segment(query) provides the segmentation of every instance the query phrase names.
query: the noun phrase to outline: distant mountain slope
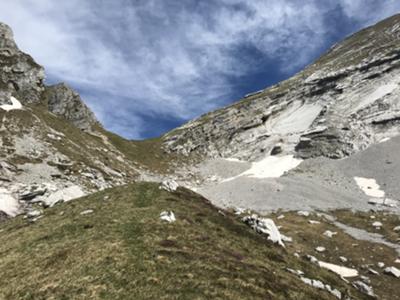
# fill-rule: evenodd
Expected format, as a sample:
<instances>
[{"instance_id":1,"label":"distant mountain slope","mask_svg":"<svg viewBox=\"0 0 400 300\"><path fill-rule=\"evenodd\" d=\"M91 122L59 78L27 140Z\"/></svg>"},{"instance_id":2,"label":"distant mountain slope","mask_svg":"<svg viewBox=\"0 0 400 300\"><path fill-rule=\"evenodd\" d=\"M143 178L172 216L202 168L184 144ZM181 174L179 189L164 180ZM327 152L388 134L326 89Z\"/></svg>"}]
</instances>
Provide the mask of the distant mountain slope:
<instances>
[{"instance_id":1,"label":"distant mountain slope","mask_svg":"<svg viewBox=\"0 0 400 300\"><path fill-rule=\"evenodd\" d=\"M165 135L164 140L165 149L171 152L208 157L232 157L250 160L255 160L268 154L279 146L279 153L304 158L323 156L333 158L342 158L366 148L382 139L399 134L400 106L398 99L400 95L400 15L396 15L349 37L336 45L327 53L303 71L291 78L274 86L254 94L232 105L207 114Z\"/></svg>"},{"instance_id":2,"label":"distant mountain slope","mask_svg":"<svg viewBox=\"0 0 400 300\"><path fill-rule=\"evenodd\" d=\"M14 41L12 31L7 25L0 23L0 211L11 217L21 213L28 213L34 203L38 202L50 207L59 201L70 200L106 188L127 183L141 178L154 179L167 172L168 163L172 161L172 156L164 154L161 150L161 143L157 139L141 142L128 141L105 130L77 93L64 83L48 87L44 83L44 69L28 55L20 51Z\"/></svg>"}]
</instances>

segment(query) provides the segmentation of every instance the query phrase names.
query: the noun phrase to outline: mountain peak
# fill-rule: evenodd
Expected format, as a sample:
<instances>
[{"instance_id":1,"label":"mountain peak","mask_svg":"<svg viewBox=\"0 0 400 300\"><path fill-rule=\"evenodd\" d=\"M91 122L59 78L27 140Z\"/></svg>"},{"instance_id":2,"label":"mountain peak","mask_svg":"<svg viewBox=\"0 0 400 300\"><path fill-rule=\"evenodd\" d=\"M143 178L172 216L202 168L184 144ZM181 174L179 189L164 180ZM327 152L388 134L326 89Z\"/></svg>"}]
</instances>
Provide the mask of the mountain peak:
<instances>
[{"instance_id":1,"label":"mountain peak","mask_svg":"<svg viewBox=\"0 0 400 300\"><path fill-rule=\"evenodd\" d=\"M60 83L52 86L46 87L46 91L49 111L64 118L69 121L77 127L83 130L90 130L92 126L99 123L96 118L94 114L82 100L79 94L75 91L69 86L65 83Z\"/></svg>"}]
</instances>

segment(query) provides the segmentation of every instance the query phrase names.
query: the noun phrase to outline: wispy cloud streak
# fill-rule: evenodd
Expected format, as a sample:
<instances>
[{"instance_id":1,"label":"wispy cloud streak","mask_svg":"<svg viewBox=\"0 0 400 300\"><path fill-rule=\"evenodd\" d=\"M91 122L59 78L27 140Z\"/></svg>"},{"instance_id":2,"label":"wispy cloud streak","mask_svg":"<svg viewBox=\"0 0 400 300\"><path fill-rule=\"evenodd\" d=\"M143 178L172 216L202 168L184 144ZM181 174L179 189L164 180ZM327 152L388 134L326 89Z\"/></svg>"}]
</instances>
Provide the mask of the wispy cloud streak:
<instances>
[{"instance_id":1,"label":"wispy cloud streak","mask_svg":"<svg viewBox=\"0 0 400 300\"><path fill-rule=\"evenodd\" d=\"M281 77L288 76L315 57L325 48L329 36L342 29L329 26L327 21L333 11L354 23L354 28L347 28L342 32L347 33L392 14L400 9L398 1L360 1L356 0L324 1L324 6L318 0L248 0L172 1L148 0L88 1L78 0L61 1L45 0L15 0L0 2L0 19L13 27L18 45L46 67L50 82L65 81L77 88L107 128L131 138L142 138L155 133L227 103L239 97L241 91L231 80L263 72L268 83L268 76L277 76L267 72L269 66L265 61L274 61L277 66L272 72L279 73ZM152 132L151 127L159 128Z\"/></svg>"}]
</instances>

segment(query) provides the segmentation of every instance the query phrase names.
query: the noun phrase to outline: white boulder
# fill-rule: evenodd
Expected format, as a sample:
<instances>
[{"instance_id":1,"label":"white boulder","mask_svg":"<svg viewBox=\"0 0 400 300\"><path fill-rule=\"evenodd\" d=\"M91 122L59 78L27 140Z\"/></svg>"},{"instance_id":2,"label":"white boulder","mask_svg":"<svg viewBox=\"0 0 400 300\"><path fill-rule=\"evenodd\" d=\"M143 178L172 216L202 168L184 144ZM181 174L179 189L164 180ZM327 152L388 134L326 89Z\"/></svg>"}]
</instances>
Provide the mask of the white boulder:
<instances>
[{"instance_id":1,"label":"white boulder","mask_svg":"<svg viewBox=\"0 0 400 300\"><path fill-rule=\"evenodd\" d=\"M160 188L170 192L172 192L176 191L179 186L179 185L176 181L172 180L166 180L162 182Z\"/></svg>"},{"instance_id":2,"label":"white boulder","mask_svg":"<svg viewBox=\"0 0 400 300\"><path fill-rule=\"evenodd\" d=\"M174 213L171 211L164 211L160 213L160 219L169 223L172 223L176 221L176 219Z\"/></svg>"}]
</instances>

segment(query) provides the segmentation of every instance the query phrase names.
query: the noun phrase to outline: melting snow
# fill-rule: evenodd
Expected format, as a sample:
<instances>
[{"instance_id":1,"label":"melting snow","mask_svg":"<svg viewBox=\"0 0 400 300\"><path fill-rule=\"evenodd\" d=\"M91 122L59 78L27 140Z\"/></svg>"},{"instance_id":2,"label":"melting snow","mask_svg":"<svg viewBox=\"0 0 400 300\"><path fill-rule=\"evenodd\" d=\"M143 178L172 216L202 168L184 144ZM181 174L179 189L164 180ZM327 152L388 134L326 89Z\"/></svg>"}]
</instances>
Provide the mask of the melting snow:
<instances>
[{"instance_id":1,"label":"melting snow","mask_svg":"<svg viewBox=\"0 0 400 300\"><path fill-rule=\"evenodd\" d=\"M354 177L355 180L360 189L368 196L374 197L377 198L382 198L385 196L385 192L381 190L375 179L371 178Z\"/></svg>"},{"instance_id":2,"label":"melting snow","mask_svg":"<svg viewBox=\"0 0 400 300\"><path fill-rule=\"evenodd\" d=\"M19 212L19 204L17 200L5 189L4 188L0 188L0 211L2 211L8 215L12 217L16 216Z\"/></svg>"},{"instance_id":3,"label":"melting snow","mask_svg":"<svg viewBox=\"0 0 400 300\"><path fill-rule=\"evenodd\" d=\"M286 172L298 166L302 161L301 159L295 159L292 154L285 156L280 157L274 156L269 156L262 160L261 161L252 163L251 168L244 172L236 176L223 180L225 182L233 180L239 177L245 176L255 178L277 178L282 176Z\"/></svg>"},{"instance_id":4,"label":"melting snow","mask_svg":"<svg viewBox=\"0 0 400 300\"><path fill-rule=\"evenodd\" d=\"M12 104L10 105L8 104L0 105L0 108L6 111L22 109L22 105L16 98L12 97L10 99Z\"/></svg>"}]
</instances>

